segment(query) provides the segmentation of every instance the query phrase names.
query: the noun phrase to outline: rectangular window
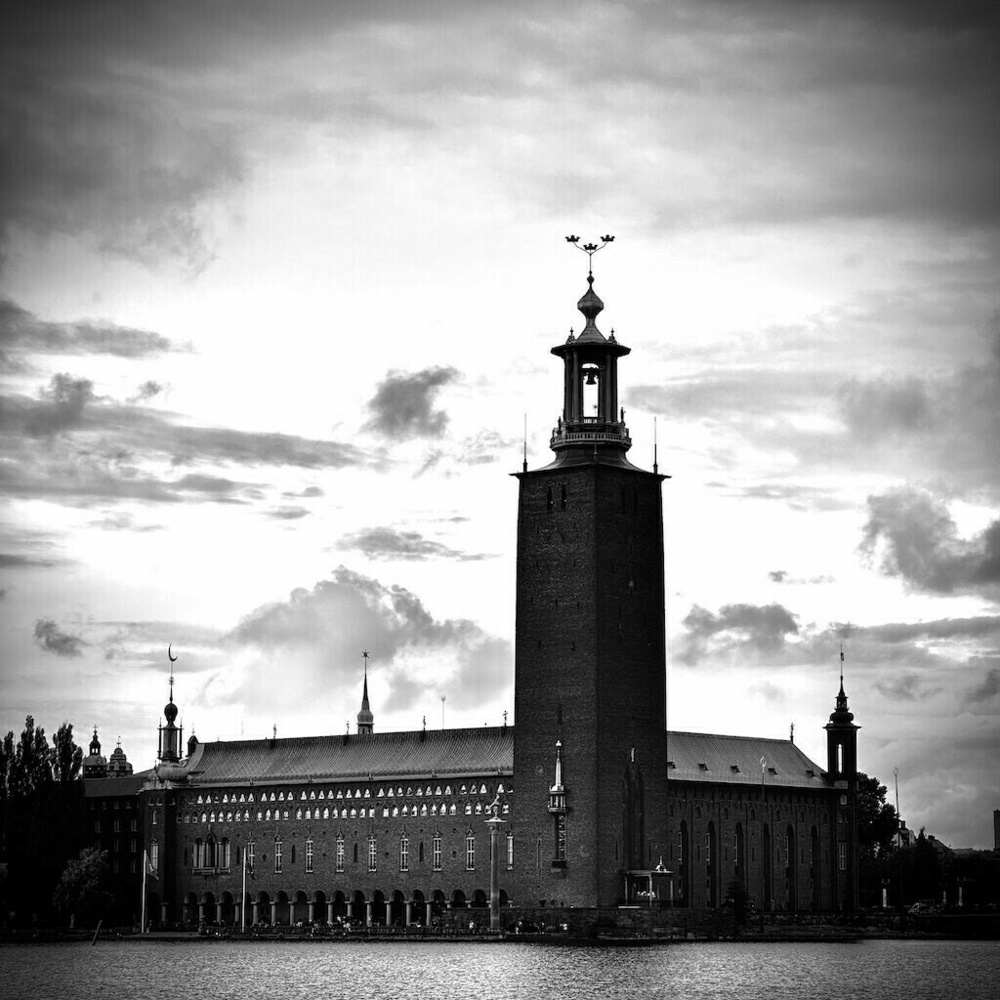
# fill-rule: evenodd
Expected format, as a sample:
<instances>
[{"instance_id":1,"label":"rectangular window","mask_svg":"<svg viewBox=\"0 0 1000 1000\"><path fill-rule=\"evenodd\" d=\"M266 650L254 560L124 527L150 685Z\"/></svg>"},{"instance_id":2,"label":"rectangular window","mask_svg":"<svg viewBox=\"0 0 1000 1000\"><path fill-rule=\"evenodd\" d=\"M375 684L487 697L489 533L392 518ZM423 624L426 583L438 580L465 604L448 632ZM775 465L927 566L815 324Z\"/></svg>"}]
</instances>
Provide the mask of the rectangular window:
<instances>
[{"instance_id":1,"label":"rectangular window","mask_svg":"<svg viewBox=\"0 0 1000 1000\"><path fill-rule=\"evenodd\" d=\"M131 838L130 843L130 852L133 854L137 852L137 838Z\"/></svg>"},{"instance_id":2,"label":"rectangular window","mask_svg":"<svg viewBox=\"0 0 1000 1000\"><path fill-rule=\"evenodd\" d=\"M399 844L399 869L403 872L408 871L409 851L409 841L407 836L401 836Z\"/></svg>"},{"instance_id":3,"label":"rectangular window","mask_svg":"<svg viewBox=\"0 0 1000 1000\"><path fill-rule=\"evenodd\" d=\"M113 822L113 833L122 833L122 824L120 819L116 818Z\"/></svg>"},{"instance_id":4,"label":"rectangular window","mask_svg":"<svg viewBox=\"0 0 1000 1000\"><path fill-rule=\"evenodd\" d=\"M566 818L564 813L560 813L555 815L555 860L561 862L565 862L566 858Z\"/></svg>"},{"instance_id":5,"label":"rectangular window","mask_svg":"<svg viewBox=\"0 0 1000 1000\"><path fill-rule=\"evenodd\" d=\"M371 836L368 841L368 870L374 873L377 869L377 841L375 837Z\"/></svg>"},{"instance_id":6,"label":"rectangular window","mask_svg":"<svg viewBox=\"0 0 1000 1000\"><path fill-rule=\"evenodd\" d=\"M313 873L313 839L306 839L305 869L306 873Z\"/></svg>"},{"instance_id":7,"label":"rectangular window","mask_svg":"<svg viewBox=\"0 0 1000 1000\"><path fill-rule=\"evenodd\" d=\"M282 841L278 838L274 843L274 873L282 873Z\"/></svg>"},{"instance_id":8,"label":"rectangular window","mask_svg":"<svg viewBox=\"0 0 1000 1000\"><path fill-rule=\"evenodd\" d=\"M138 832L138 822L136 818L132 818L130 821L130 832Z\"/></svg>"},{"instance_id":9,"label":"rectangular window","mask_svg":"<svg viewBox=\"0 0 1000 1000\"><path fill-rule=\"evenodd\" d=\"M838 852L838 869L841 871L847 871L847 845L845 841L840 841L837 846Z\"/></svg>"},{"instance_id":10,"label":"rectangular window","mask_svg":"<svg viewBox=\"0 0 1000 1000\"><path fill-rule=\"evenodd\" d=\"M706 833L705 846L705 860L707 865L710 865L712 861L711 854L711 839L710 835Z\"/></svg>"},{"instance_id":11,"label":"rectangular window","mask_svg":"<svg viewBox=\"0 0 1000 1000\"><path fill-rule=\"evenodd\" d=\"M513 834L508 834L506 838L507 855L506 866L508 870L512 870L514 866L514 838Z\"/></svg>"},{"instance_id":12,"label":"rectangular window","mask_svg":"<svg viewBox=\"0 0 1000 1000\"><path fill-rule=\"evenodd\" d=\"M432 855L433 871L442 871L442 838L437 834L432 841Z\"/></svg>"},{"instance_id":13,"label":"rectangular window","mask_svg":"<svg viewBox=\"0 0 1000 1000\"><path fill-rule=\"evenodd\" d=\"M101 834L101 821L97 819L94 823L94 834Z\"/></svg>"},{"instance_id":14,"label":"rectangular window","mask_svg":"<svg viewBox=\"0 0 1000 1000\"><path fill-rule=\"evenodd\" d=\"M475 834L469 833L466 838L466 866L467 870L475 870Z\"/></svg>"},{"instance_id":15,"label":"rectangular window","mask_svg":"<svg viewBox=\"0 0 1000 1000\"><path fill-rule=\"evenodd\" d=\"M149 859L150 863L151 873L156 873L158 870L159 852L158 843L152 842L150 849L150 854Z\"/></svg>"},{"instance_id":16,"label":"rectangular window","mask_svg":"<svg viewBox=\"0 0 1000 1000\"><path fill-rule=\"evenodd\" d=\"M344 840L342 836L338 836L336 840L336 872L344 872L345 855L344 846Z\"/></svg>"}]
</instances>

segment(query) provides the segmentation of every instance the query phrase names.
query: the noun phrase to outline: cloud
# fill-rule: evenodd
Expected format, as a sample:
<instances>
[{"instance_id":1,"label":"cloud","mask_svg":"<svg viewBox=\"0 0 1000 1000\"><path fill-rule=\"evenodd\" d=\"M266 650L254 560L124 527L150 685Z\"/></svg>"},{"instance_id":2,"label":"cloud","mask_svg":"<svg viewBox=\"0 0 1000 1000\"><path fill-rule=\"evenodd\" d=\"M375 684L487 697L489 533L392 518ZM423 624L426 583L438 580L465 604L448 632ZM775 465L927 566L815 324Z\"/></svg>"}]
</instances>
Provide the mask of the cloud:
<instances>
[{"instance_id":1,"label":"cloud","mask_svg":"<svg viewBox=\"0 0 1000 1000\"><path fill-rule=\"evenodd\" d=\"M782 570L769 571L768 576L771 581L777 583L784 583L788 575L787 571Z\"/></svg>"},{"instance_id":2,"label":"cloud","mask_svg":"<svg viewBox=\"0 0 1000 1000\"><path fill-rule=\"evenodd\" d=\"M927 688L919 675L913 672L906 672L900 675L877 681L875 685L876 689L883 697L892 702L903 701L914 701L929 697L936 693L940 688Z\"/></svg>"},{"instance_id":3,"label":"cloud","mask_svg":"<svg viewBox=\"0 0 1000 1000\"><path fill-rule=\"evenodd\" d=\"M58 564L59 560L48 559L11 553L0 553L0 568L8 569L15 568L44 567L51 567Z\"/></svg>"},{"instance_id":4,"label":"cloud","mask_svg":"<svg viewBox=\"0 0 1000 1000\"><path fill-rule=\"evenodd\" d=\"M35 622L34 633L34 638L39 647L46 652L50 652L58 656L69 658L82 656L81 647L88 645L82 637L65 632L53 621L48 619L40 619Z\"/></svg>"},{"instance_id":5,"label":"cloud","mask_svg":"<svg viewBox=\"0 0 1000 1000\"><path fill-rule=\"evenodd\" d=\"M260 485L218 474L189 473L177 476L168 475L171 468L196 465L288 466L311 469L362 467L380 469L384 461L378 452L367 452L352 444L277 433L258 433L228 428L191 426L179 423L178 416L97 396L91 380L60 373L34 399L17 395L0 396L0 492L10 496L45 499L71 504L130 499L169 503L209 500L217 502L245 502L262 498Z\"/></svg>"},{"instance_id":6,"label":"cloud","mask_svg":"<svg viewBox=\"0 0 1000 1000\"><path fill-rule=\"evenodd\" d=\"M884 574L900 578L913 589L940 594L975 592L987 595L995 593L1000 582L1000 518L971 539L961 539L946 505L926 492L904 487L881 495L868 496L868 516L860 549L871 558L881 549L880 569Z\"/></svg>"},{"instance_id":7,"label":"cloud","mask_svg":"<svg viewBox=\"0 0 1000 1000\"><path fill-rule=\"evenodd\" d=\"M970 689L966 695L966 702L978 703L995 699L1000 695L1000 666L994 666L985 672L982 682ZM997 657L993 657L992 662L997 663Z\"/></svg>"},{"instance_id":8,"label":"cloud","mask_svg":"<svg viewBox=\"0 0 1000 1000\"><path fill-rule=\"evenodd\" d=\"M779 604L757 605L741 603L722 606L717 614L695 604L683 621L686 632L679 658L684 663L693 664L709 655L718 655L740 649L754 650L758 653L771 654L779 652L789 636L799 635L798 617Z\"/></svg>"},{"instance_id":9,"label":"cloud","mask_svg":"<svg viewBox=\"0 0 1000 1000\"><path fill-rule=\"evenodd\" d=\"M371 527L343 536L335 547L341 550L359 550L368 558L381 559L425 560L431 558L456 559L462 561L475 561L492 557L487 554L462 552L426 538L417 531L401 531L388 527Z\"/></svg>"},{"instance_id":10,"label":"cloud","mask_svg":"<svg viewBox=\"0 0 1000 1000\"><path fill-rule=\"evenodd\" d=\"M125 327L105 321L51 322L40 320L33 314L6 298L0 298L0 358L7 360L11 355L108 355L130 359L144 358L182 349L167 338L154 332ZM149 387L156 386L155 382L147 382L143 388L148 393L141 398L150 398Z\"/></svg>"},{"instance_id":11,"label":"cloud","mask_svg":"<svg viewBox=\"0 0 1000 1000\"><path fill-rule=\"evenodd\" d=\"M439 438L443 435L448 422L448 415L442 410L433 410L439 389L455 382L459 375L456 369L449 367L434 367L411 373L390 371L378 386L374 395L367 405L370 414L365 429L396 441L419 437Z\"/></svg>"},{"instance_id":12,"label":"cloud","mask_svg":"<svg viewBox=\"0 0 1000 1000\"><path fill-rule=\"evenodd\" d=\"M282 520L297 520L309 515L310 511L304 508L295 506L282 506L284 507L274 508L265 512L266 516L273 519Z\"/></svg>"},{"instance_id":13,"label":"cloud","mask_svg":"<svg viewBox=\"0 0 1000 1000\"><path fill-rule=\"evenodd\" d=\"M370 650L370 669L387 692L382 703L386 712L411 707L421 698L437 701L438 692L447 692L448 702L457 709L480 704L509 687L513 679L510 642L487 633L474 622L463 619L436 620L414 593L398 585L388 585L340 566L329 579L318 582L311 590L296 589L288 600L263 606L248 614L225 638L230 649L254 652L253 664L234 689L226 689L227 678L219 677L219 686L228 701L248 700L255 704L266 698L294 701L293 691L316 682L326 686L360 682L359 649ZM278 692L272 677L272 664L280 664L285 681ZM295 683L287 683L290 670L295 673Z\"/></svg>"}]
</instances>

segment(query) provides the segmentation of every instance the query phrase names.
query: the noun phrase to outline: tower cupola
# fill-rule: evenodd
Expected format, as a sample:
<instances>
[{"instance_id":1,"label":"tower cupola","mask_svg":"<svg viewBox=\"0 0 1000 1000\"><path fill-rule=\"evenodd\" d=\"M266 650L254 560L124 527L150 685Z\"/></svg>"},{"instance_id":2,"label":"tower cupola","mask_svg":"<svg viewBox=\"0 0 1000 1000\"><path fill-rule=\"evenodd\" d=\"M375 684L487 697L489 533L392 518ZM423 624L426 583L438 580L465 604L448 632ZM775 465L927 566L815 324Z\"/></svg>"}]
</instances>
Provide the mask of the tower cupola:
<instances>
[{"instance_id":1,"label":"tower cupola","mask_svg":"<svg viewBox=\"0 0 1000 1000\"><path fill-rule=\"evenodd\" d=\"M89 746L89 753L82 763L82 774L84 778L102 778L107 776L107 760L101 755L101 746L96 725Z\"/></svg>"},{"instance_id":2,"label":"tower cupola","mask_svg":"<svg viewBox=\"0 0 1000 1000\"><path fill-rule=\"evenodd\" d=\"M632 445L624 419L624 411L619 408L617 361L631 350L615 340L613 329L607 338L595 323L605 305L594 289L592 265L587 276L588 289L576 304L586 323L578 336L571 331L566 342L550 350L564 362L564 396L562 412L553 431L550 446L556 454L555 465L574 464L596 460L613 464L626 464L625 453ZM605 235L600 246L592 243L577 247L592 256L613 241L614 237ZM567 237L568 242L578 245L578 237Z\"/></svg>"},{"instance_id":3,"label":"tower cupola","mask_svg":"<svg viewBox=\"0 0 1000 1000\"><path fill-rule=\"evenodd\" d=\"M163 712L165 723L159 727L158 759L163 763L171 764L180 762L183 736L183 728L176 725L178 709L173 700L173 688L174 684L173 665L176 659L168 645L168 658L171 664L169 683L170 688L168 702L165 706Z\"/></svg>"}]
</instances>

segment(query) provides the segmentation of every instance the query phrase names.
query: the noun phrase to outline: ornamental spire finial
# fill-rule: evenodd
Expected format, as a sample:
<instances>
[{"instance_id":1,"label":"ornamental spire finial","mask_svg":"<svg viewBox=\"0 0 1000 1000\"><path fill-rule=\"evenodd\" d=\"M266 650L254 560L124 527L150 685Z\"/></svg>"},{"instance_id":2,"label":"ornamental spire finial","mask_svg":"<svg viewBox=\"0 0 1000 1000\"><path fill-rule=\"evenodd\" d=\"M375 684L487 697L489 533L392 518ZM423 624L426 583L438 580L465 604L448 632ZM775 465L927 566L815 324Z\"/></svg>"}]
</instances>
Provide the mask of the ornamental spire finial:
<instances>
[{"instance_id":1,"label":"ornamental spire finial","mask_svg":"<svg viewBox=\"0 0 1000 1000\"><path fill-rule=\"evenodd\" d=\"M582 251L588 253L588 275L592 278L593 274L592 265L592 259L594 254L600 250L603 249L616 238L612 235L607 235L600 237L601 244L590 243L582 245L579 244L580 237L573 235L565 237L566 241Z\"/></svg>"}]
</instances>

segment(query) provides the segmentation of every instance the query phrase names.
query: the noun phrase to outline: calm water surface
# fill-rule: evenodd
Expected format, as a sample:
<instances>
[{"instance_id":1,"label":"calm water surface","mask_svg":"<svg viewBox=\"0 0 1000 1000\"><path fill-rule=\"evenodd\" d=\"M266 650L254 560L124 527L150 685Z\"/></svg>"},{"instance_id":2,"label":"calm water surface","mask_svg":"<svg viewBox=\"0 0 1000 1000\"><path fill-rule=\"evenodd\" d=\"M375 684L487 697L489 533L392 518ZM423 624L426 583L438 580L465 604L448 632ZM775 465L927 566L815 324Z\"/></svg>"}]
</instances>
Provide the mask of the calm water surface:
<instances>
[{"instance_id":1,"label":"calm water surface","mask_svg":"<svg viewBox=\"0 0 1000 1000\"><path fill-rule=\"evenodd\" d=\"M744 1000L787 998L926 998L930 1000L995 1000L1000 969L1000 942L870 941L852 944L680 944L649 948L590 948L508 944L395 944L113 943L31 946L0 946L0 996L15 998L144 998L311 998L480 998L502 1000L517 998L738 998Z\"/></svg>"}]
</instances>

